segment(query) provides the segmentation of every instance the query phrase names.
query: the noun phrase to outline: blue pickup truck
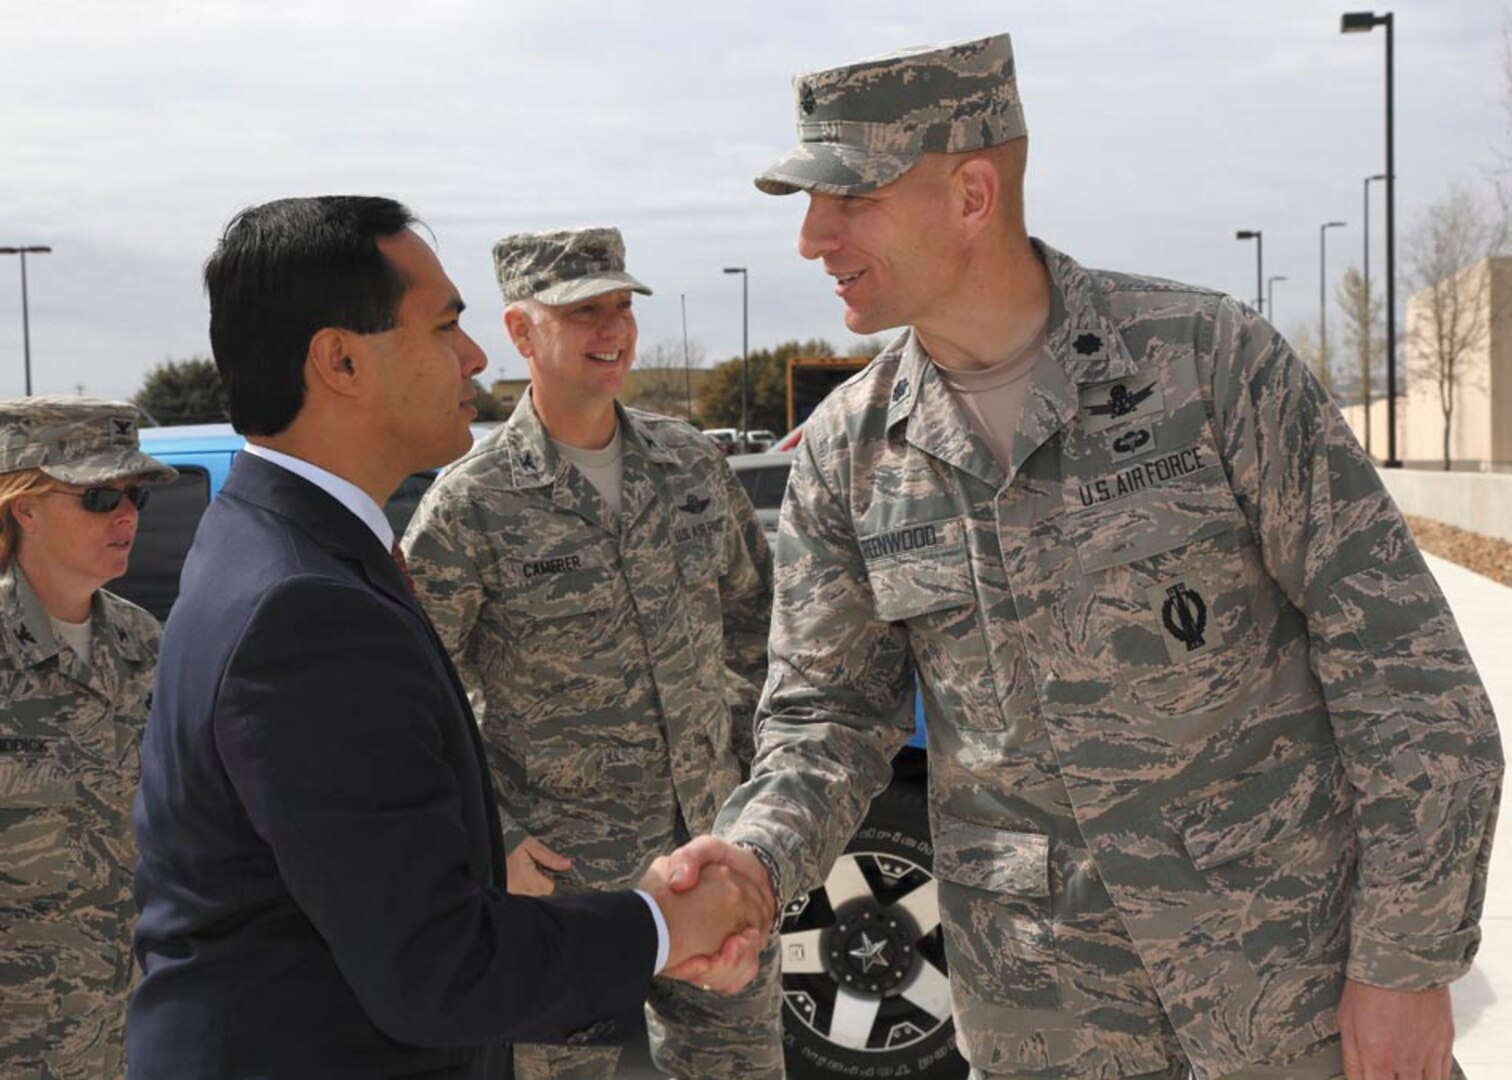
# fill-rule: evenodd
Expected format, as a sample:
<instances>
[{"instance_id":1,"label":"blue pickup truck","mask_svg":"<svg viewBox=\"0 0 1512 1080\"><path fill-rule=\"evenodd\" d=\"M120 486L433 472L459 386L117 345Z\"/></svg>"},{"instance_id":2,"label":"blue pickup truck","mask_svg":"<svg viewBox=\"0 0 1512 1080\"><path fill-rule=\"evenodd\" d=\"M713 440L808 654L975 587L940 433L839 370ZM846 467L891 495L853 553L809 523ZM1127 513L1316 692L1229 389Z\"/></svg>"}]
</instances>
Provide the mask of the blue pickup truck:
<instances>
[{"instance_id":1,"label":"blue pickup truck","mask_svg":"<svg viewBox=\"0 0 1512 1080\"><path fill-rule=\"evenodd\" d=\"M894 782L879 798L822 887L790 905L783 914L782 945L785 1039L788 1074L797 1080L855 1077L942 1080L967 1076L967 1067L956 1052L926 810L927 763L924 749L922 705L916 705L916 735L894 762ZM243 440L225 424L142 429L142 449L179 470L179 479L155 492L143 514L129 573L109 587L164 619L177 596L179 573L201 515L223 483ZM767 529L774 529L792 454L738 455L730 459ZM409 476L384 509L401 535L434 473L420 473Z\"/></svg>"}]
</instances>

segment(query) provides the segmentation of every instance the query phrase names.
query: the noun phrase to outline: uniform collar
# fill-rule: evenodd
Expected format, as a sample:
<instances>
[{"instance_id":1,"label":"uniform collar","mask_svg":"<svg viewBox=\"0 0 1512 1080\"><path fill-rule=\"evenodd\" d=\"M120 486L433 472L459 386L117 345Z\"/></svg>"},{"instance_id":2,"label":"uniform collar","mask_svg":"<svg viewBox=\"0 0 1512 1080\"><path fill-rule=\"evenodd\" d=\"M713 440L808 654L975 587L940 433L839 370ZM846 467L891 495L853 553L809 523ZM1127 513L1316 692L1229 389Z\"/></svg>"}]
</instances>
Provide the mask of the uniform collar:
<instances>
[{"instance_id":1,"label":"uniform collar","mask_svg":"<svg viewBox=\"0 0 1512 1080\"><path fill-rule=\"evenodd\" d=\"M10 567L0 572L0 644L0 649L22 668L36 667L61 653L64 647L53 631L50 619L18 563L13 559ZM139 661L147 656L134 634L106 616L106 597L98 590L91 601L91 618L94 647L100 654L92 666L96 671L107 665L101 662L112 652L128 660Z\"/></svg>"},{"instance_id":2,"label":"uniform collar","mask_svg":"<svg viewBox=\"0 0 1512 1080\"><path fill-rule=\"evenodd\" d=\"M17 560L13 558L9 567L0 573L0 617L3 621L3 638L6 652L16 660L21 668L36 667L59 653L62 645L55 636L46 612L22 571Z\"/></svg>"},{"instance_id":3,"label":"uniform collar","mask_svg":"<svg viewBox=\"0 0 1512 1080\"><path fill-rule=\"evenodd\" d=\"M246 453L259 457L304 479L328 494L365 524L373 533L385 550L391 549L395 538L393 529L382 509L374 499L354 483L310 462L259 444L249 442L243 447Z\"/></svg>"},{"instance_id":4,"label":"uniform collar","mask_svg":"<svg viewBox=\"0 0 1512 1080\"><path fill-rule=\"evenodd\" d=\"M518 488L538 487L557 482L568 469L568 463L552 444L546 430L534 408L531 389L527 387L514 411L504 425L503 440L508 459L513 485ZM675 464L676 456L661 443L660 438L641 414L628 410L617 401L615 407L627 457L637 452L650 461L662 464Z\"/></svg>"},{"instance_id":5,"label":"uniform collar","mask_svg":"<svg viewBox=\"0 0 1512 1080\"><path fill-rule=\"evenodd\" d=\"M1033 370L1006 475L960 410L911 328L886 350L899 358L888 406L887 430L907 421L905 436L909 443L995 487L1011 479L1034 452L1077 415L1079 386L1129 376L1137 367L1112 319L1105 299L1091 275L1074 260L1037 240L1031 240L1050 277L1050 309L1046 327L1046 342Z\"/></svg>"}]
</instances>

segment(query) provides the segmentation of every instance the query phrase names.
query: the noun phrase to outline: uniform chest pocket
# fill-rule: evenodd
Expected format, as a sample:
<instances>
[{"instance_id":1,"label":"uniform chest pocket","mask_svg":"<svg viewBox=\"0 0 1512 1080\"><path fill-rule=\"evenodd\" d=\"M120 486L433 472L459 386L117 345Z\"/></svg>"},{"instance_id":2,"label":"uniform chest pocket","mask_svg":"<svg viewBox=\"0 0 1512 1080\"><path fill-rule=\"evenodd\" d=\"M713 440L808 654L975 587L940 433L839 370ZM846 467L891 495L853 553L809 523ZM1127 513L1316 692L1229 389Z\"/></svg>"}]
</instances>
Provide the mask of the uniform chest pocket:
<instances>
[{"instance_id":1,"label":"uniform chest pocket","mask_svg":"<svg viewBox=\"0 0 1512 1080\"><path fill-rule=\"evenodd\" d=\"M1188 715L1213 712L1231 704L1248 685L1263 656L1256 609L1272 594L1246 521L1220 473L1204 486L1182 492L1179 498L1143 498L1073 515L1068 525L1083 574L1073 616L1088 655L1113 686L1156 715Z\"/></svg>"},{"instance_id":2,"label":"uniform chest pocket","mask_svg":"<svg viewBox=\"0 0 1512 1080\"><path fill-rule=\"evenodd\" d=\"M1051 901L1048 836L1004 830L943 816L937 821L934 868L938 882L946 955L952 976L974 996L996 1004L1025 1008L1055 1008L1061 1000Z\"/></svg>"},{"instance_id":3,"label":"uniform chest pocket","mask_svg":"<svg viewBox=\"0 0 1512 1080\"><path fill-rule=\"evenodd\" d=\"M899 527L859 538L877 616L881 620L906 626L916 668L938 702L942 720L964 729L1001 730L1005 724L991 668L985 628L981 615L962 520L954 519Z\"/></svg>"},{"instance_id":4,"label":"uniform chest pocket","mask_svg":"<svg viewBox=\"0 0 1512 1080\"><path fill-rule=\"evenodd\" d=\"M611 608L614 596L614 572L611 567L602 565L584 565L581 556L569 555L523 561L519 567L519 582L511 598L512 613L533 623L547 624L601 613Z\"/></svg>"},{"instance_id":5,"label":"uniform chest pocket","mask_svg":"<svg viewBox=\"0 0 1512 1080\"><path fill-rule=\"evenodd\" d=\"M681 576L691 584L707 582L718 576L723 538L724 519L716 513L691 513L686 505L678 505L670 524L674 553Z\"/></svg>"},{"instance_id":6,"label":"uniform chest pocket","mask_svg":"<svg viewBox=\"0 0 1512 1080\"><path fill-rule=\"evenodd\" d=\"M4 850L4 869L0 876L0 905L60 895L68 891L80 878L81 866L75 838L70 836L70 823L78 798L78 785L55 740L6 737L0 739L5 744L0 756L0 850Z\"/></svg>"}]
</instances>

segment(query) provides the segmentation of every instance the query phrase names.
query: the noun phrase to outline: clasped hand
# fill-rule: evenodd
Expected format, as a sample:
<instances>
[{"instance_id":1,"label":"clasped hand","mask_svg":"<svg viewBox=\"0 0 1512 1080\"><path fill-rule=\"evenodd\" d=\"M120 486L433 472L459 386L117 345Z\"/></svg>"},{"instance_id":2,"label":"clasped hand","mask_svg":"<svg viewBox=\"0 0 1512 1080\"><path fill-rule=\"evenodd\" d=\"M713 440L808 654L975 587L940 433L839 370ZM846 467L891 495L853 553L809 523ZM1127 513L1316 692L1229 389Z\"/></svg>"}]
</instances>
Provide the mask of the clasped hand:
<instances>
[{"instance_id":1,"label":"clasped hand","mask_svg":"<svg viewBox=\"0 0 1512 1080\"><path fill-rule=\"evenodd\" d=\"M666 920L670 937L670 955L663 975L729 994L739 992L756 976L760 951L768 939L777 906L765 869L753 854L707 835L654 862L639 886L654 896Z\"/></svg>"}]
</instances>

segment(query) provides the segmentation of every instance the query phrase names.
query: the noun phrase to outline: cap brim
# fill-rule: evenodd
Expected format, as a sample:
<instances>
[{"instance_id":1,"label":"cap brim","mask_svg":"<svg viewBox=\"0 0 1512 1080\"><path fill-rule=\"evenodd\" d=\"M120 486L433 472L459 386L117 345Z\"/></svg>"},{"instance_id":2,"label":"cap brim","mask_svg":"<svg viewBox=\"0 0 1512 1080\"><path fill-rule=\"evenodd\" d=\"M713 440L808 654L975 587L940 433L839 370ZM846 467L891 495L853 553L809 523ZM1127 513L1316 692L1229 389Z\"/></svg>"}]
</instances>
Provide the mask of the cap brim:
<instances>
[{"instance_id":1,"label":"cap brim","mask_svg":"<svg viewBox=\"0 0 1512 1080\"><path fill-rule=\"evenodd\" d=\"M112 482L128 478L137 478L147 485L167 484L177 478L178 471L146 454L138 452L124 455L118 452L88 456L65 463L47 464L40 467L45 474L66 483L84 485Z\"/></svg>"},{"instance_id":2,"label":"cap brim","mask_svg":"<svg viewBox=\"0 0 1512 1080\"><path fill-rule=\"evenodd\" d=\"M919 154L903 154L864 150L835 143L805 142L796 147L755 179L755 186L765 194L786 195L802 191L838 195L864 193L884 186L898 179L920 160Z\"/></svg>"},{"instance_id":3,"label":"cap brim","mask_svg":"<svg viewBox=\"0 0 1512 1080\"><path fill-rule=\"evenodd\" d=\"M629 274L621 271L607 271L602 273L556 284L536 293L533 298L539 302L551 306L559 306L593 298L611 292L632 291L651 296L652 291Z\"/></svg>"}]
</instances>

